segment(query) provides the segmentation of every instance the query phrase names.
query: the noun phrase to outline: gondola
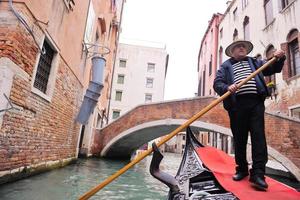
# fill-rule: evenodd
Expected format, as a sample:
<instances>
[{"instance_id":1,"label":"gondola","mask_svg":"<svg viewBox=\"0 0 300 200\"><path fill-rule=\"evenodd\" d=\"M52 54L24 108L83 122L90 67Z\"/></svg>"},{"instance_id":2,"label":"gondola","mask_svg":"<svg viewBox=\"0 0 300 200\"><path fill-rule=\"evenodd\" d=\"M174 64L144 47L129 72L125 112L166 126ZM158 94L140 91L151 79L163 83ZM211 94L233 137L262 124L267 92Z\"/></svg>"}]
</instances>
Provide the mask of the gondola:
<instances>
[{"instance_id":1,"label":"gondola","mask_svg":"<svg viewBox=\"0 0 300 200\"><path fill-rule=\"evenodd\" d=\"M163 156L154 142L152 145L153 151L153 155L150 166L150 174L162 182L167 185L170 189L167 199L170 200L196 200L200 199L207 200L234 200L238 199L245 200L252 200L267 199L274 200L278 199L300 200L300 193L288 186L274 180L268 177L266 179L269 185L268 191L260 191L250 185L248 178L237 182L232 180L232 175L234 174L235 166L233 158L222 151L215 148L202 145L195 137L189 126L186 130L186 143L183 157L176 176L174 177L160 170L159 166Z\"/></svg>"}]
</instances>

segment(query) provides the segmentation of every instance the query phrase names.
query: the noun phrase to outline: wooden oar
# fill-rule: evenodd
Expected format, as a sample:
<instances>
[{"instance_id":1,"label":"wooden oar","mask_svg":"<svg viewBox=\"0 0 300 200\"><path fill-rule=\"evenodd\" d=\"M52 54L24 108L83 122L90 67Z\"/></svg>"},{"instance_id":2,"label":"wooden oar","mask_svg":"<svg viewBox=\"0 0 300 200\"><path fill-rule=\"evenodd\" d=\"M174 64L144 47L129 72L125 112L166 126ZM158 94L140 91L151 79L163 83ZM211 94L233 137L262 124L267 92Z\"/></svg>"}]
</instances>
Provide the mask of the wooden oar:
<instances>
[{"instance_id":1,"label":"wooden oar","mask_svg":"<svg viewBox=\"0 0 300 200\"><path fill-rule=\"evenodd\" d=\"M154 149L150 148L126 165L121 169L93 188L80 197L79 196L79 200L84 200L88 199L96 193L115 179L125 172L130 168L150 154L151 154L153 150ZM218 104L230 95L231 93L232 92L228 91L227 92L217 99L212 102L196 114L183 124L177 128L165 137L159 142L157 144L158 147L165 143L181 131L199 118ZM276 61L276 58L274 57L250 75L245 79L238 84L237 87L239 88L266 68L270 65Z\"/></svg>"}]
</instances>

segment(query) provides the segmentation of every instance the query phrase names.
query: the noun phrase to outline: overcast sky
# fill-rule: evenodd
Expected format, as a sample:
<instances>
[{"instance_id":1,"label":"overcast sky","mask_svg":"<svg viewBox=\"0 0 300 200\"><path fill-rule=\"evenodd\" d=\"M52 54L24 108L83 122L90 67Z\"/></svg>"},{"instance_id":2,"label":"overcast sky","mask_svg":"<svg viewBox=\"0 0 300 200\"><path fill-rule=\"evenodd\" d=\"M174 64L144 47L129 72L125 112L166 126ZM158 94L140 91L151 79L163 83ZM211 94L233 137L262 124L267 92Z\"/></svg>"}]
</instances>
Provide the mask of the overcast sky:
<instances>
[{"instance_id":1,"label":"overcast sky","mask_svg":"<svg viewBox=\"0 0 300 200\"><path fill-rule=\"evenodd\" d=\"M142 41L149 41L164 44L170 57L168 67L165 88L165 100L177 99L193 97L197 90L198 83L197 72L197 59L201 41L212 15L217 12L224 13L227 0L126 0L123 13L121 38L120 42L125 41L129 43L132 40L137 40L147 43Z\"/></svg>"}]
</instances>

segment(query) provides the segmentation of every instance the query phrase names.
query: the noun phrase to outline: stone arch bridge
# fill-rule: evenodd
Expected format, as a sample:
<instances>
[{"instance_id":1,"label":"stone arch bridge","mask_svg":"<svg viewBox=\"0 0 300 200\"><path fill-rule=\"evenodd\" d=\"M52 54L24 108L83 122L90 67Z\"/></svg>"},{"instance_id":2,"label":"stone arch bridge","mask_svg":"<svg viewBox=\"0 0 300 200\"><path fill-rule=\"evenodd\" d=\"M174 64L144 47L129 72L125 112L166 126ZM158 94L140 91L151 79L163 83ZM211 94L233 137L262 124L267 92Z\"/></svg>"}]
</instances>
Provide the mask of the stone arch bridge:
<instances>
[{"instance_id":1,"label":"stone arch bridge","mask_svg":"<svg viewBox=\"0 0 300 200\"><path fill-rule=\"evenodd\" d=\"M146 142L169 133L182 124L214 100L216 97L198 97L196 98L162 102L142 105L136 107L108 125L100 130L95 130L94 137L94 142L92 148L93 155L108 157L130 157L131 153ZM266 133L269 155L273 157L290 171L300 181L300 121L270 113L265 113ZM214 131L231 136L231 132L229 128L229 120L226 112L221 104L219 104L191 125L192 128L202 131Z\"/></svg>"}]
</instances>

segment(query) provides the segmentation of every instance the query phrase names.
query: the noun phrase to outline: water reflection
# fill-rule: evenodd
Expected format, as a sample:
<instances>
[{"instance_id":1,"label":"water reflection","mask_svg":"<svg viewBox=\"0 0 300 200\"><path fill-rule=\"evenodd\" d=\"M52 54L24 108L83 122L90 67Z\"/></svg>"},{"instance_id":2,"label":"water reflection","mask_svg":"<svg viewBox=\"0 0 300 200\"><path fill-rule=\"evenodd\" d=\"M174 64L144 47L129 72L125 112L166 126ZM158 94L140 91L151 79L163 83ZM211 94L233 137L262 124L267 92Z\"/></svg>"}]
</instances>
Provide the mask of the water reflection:
<instances>
[{"instance_id":1,"label":"water reflection","mask_svg":"<svg viewBox=\"0 0 300 200\"><path fill-rule=\"evenodd\" d=\"M123 161L118 161L98 159L79 159L77 163L66 167L38 175L12 183L0 186L0 199L11 200L25 200L76 199L81 195L104 180L129 162ZM149 168L151 157L147 157L113 182L104 188L93 197L90 199L99 199L112 200L116 199L145 200L157 200L166 199L168 188L150 175ZM175 154L164 154L165 156L162 162L162 169L170 174L175 175L181 160L181 155Z\"/></svg>"}]
</instances>

